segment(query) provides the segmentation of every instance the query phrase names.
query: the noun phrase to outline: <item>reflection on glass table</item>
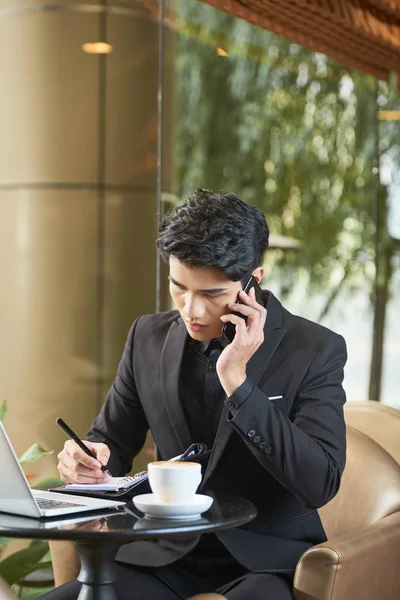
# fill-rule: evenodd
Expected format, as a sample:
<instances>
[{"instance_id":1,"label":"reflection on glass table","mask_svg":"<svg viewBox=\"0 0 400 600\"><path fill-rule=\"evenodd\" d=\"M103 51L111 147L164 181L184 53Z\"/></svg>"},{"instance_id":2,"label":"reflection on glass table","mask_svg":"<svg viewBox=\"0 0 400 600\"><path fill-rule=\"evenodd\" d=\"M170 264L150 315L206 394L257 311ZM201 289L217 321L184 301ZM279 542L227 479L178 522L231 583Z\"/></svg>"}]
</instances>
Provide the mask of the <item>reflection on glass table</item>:
<instances>
[{"instance_id":1,"label":"reflection on glass table","mask_svg":"<svg viewBox=\"0 0 400 600\"><path fill-rule=\"evenodd\" d=\"M51 519L36 519L0 513L0 536L5 537L58 540L73 540L79 553L81 561L81 569L78 579L82 584L79 600L117 600L113 586L114 576L114 558L121 544L142 540L187 537L188 534L199 535L244 525L256 517L257 511L255 507L250 501L234 496L209 494L215 498L210 509L195 519L167 519L146 517L130 502L118 510L113 509L81 516Z\"/></svg>"}]
</instances>

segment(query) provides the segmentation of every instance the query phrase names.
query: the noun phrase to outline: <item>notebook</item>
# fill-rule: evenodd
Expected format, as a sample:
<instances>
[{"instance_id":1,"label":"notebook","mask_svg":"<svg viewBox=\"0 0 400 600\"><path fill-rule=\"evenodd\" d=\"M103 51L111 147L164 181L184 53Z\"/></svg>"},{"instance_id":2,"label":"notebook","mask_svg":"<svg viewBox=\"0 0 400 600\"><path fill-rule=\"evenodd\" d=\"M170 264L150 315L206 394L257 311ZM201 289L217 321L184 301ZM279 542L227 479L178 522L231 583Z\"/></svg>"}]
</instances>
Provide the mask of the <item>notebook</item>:
<instances>
[{"instance_id":1,"label":"notebook","mask_svg":"<svg viewBox=\"0 0 400 600\"><path fill-rule=\"evenodd\" d=\"M114 477L106 483L96 484L68 484L57 488L53 488L54 492L69 494L73 495L79 493L84 496L110 498L118 497L127 494L131 496L138 494L150 493L147 471L141 471L132 476L120 477ZM184 453L170 459L171 462L176 461L195 461L201 463L209 458L211 451L204 443L194 443L186 449Z\"/></svg>"},{"instance_id":2,"label":"notebook","mask_svg":"<svg viewBox=\"0 0 400 600\"><path fill-rule=\"evenodd\" d=\"M127 491L135 484L147 479L147 471L142 471L132 476L120 477L112 477L108 482L97 484L66 484L62 489L74 491L111 491L115 492L120 491Z\"/></svg>"},{"instance_id":3,"label":"notebook","mask_svg":"<svg viewBox=\"0 0 400 600\"><path fill-rule=\"evenodd\" d=\"M97 498L90 498L76 495L67 499L63 494L54 492L31 489L3 425L0 421L0 512L9 513L29 517L52 517L60 515L112 508L124 505L124 502Z\"/></svg>"}]
</instances>

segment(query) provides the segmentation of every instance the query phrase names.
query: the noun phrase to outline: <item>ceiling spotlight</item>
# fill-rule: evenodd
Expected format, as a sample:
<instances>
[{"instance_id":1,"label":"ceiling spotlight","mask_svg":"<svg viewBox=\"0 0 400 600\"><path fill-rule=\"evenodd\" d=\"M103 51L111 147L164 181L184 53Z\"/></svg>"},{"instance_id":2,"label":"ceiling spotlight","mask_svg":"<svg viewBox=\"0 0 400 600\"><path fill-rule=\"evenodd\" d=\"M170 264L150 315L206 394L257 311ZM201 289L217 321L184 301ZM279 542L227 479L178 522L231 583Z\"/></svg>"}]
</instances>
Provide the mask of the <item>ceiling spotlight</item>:
<instances>
[{"instance_id":1,"label":"ceiling spotlight","mask_svg":"<svg viewBox=\"0 0 400 600\"><path fill-rule=\"evenodd\" d=\"M385 120L392 121L396 120L400 120L400 110L380 110L378 111L377 112L377 118L382 121Z\"/></svg>"},{"instance_id":2,"label":"ceiling spotlight","mask_svg":"<svg viewBox=\"0 0 400 600\"><path fill-rule=\"evenodd\" d=\"M90 54L109 54L111 53L113 49L112 45L109 44L104 42L87 42L82 45L82 50L87 53Z\"/></svg>"}]
</instances>

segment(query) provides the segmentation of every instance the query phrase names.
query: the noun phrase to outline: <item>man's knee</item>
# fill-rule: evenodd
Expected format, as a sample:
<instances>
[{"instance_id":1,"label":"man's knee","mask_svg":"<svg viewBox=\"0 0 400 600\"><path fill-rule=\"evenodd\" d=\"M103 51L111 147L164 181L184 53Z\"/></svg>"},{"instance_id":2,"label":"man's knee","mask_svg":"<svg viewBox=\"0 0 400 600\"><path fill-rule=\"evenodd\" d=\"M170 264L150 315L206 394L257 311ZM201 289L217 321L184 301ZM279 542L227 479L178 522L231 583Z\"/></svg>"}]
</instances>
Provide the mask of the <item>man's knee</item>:
<instances>
[{"instance_id":1,"label":"man's knee","mask_svg":"<svg viewBox=\"0 0 400 600\"><path fill-rule=\"evenodd\" d=\"M244 577L225 592L223 592L227 600L247 600L251 597L251 600L293 600L292 584L289 579L272 574L262 573L252 573Z\"/></svg>"}]
</instances>

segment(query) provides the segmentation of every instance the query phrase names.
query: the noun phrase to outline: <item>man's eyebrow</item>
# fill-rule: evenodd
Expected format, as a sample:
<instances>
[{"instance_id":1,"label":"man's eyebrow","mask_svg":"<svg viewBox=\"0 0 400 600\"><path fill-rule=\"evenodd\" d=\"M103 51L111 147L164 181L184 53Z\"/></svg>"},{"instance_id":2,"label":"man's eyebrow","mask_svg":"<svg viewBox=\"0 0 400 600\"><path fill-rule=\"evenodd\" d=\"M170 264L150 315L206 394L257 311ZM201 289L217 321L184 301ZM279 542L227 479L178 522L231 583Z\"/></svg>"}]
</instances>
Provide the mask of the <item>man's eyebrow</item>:
<instances>
[{"instance_id":1,"label":"man's eyebrow","mask_svg":"<svg viewBox=\"0 0 400 600\"><path fill-rule=\"evenodd\" d=\"M218 293L223 292L227 290L227 288L211 288L209 289L202 289L198 290L199 292L206 293ZM178 282L173 278L170 276L167 278L175 285L181 288L182 289L187 289L184 285Z\"/></svg>"}]
</instances>

